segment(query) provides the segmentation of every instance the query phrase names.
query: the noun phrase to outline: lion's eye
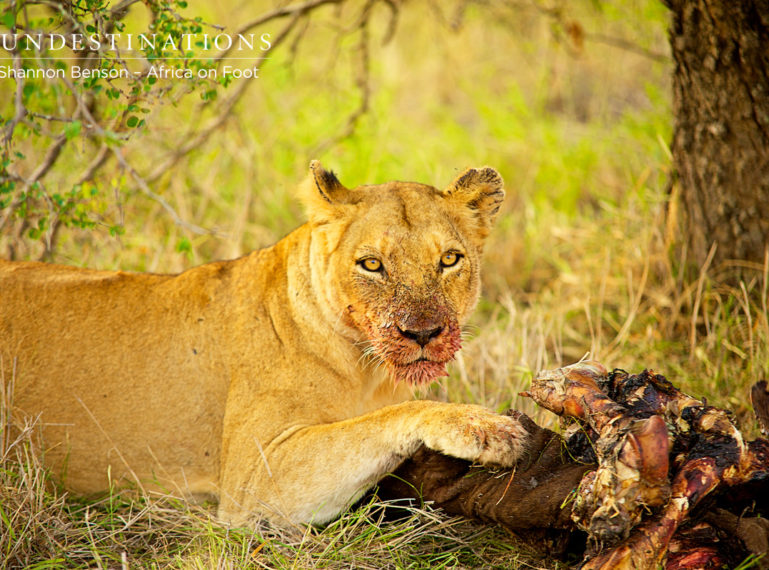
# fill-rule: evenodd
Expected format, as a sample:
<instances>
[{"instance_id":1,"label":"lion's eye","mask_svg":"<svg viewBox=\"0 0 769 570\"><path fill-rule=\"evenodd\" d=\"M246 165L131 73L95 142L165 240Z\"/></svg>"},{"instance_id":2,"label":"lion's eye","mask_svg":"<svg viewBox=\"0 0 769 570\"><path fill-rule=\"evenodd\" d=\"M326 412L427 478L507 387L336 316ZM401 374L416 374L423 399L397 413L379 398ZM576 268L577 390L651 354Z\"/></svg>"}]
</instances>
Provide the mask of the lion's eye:
<instances>
[{"instance_id":1,"label":"lion's eye","mask_svg":"<svg viewBox=\"0 0 769 570\"><path fill-rule=\"evenodd\" d=\"M450 251L443 254L441 258L440 263L443 268L447 268L456 265L463 256L459 253Z\"/></svg>"},{"instance_id":2,"label":"lion's eye","mask_svg":"<svg viewBox=\"0 0 769 570\"><path fill-rule=\"evenodd\" d=\"M382 270L382 265L381 261L375 258L370 257L362 259L358 262L361 267L370 272L378 272Z\"/></svg>"}]
</instances>

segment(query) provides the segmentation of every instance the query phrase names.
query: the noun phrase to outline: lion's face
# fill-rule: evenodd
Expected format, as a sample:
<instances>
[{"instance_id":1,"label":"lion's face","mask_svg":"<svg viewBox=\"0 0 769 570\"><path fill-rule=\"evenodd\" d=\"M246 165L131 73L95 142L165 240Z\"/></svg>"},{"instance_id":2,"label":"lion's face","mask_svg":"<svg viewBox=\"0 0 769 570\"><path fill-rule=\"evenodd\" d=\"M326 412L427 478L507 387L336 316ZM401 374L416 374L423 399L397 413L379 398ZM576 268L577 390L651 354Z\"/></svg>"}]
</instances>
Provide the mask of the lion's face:
<instances>
[{"instance_id":1,"label":"lion's face","mask_svg":"<svg viewBox=\"0 0 769 570\"><path fill-rule=\"evenodd\" d=\"M314 163L310 184L321 199L310 203L310 215L313 226L312 256L314 280L328 305L327 317L362 350L374 365L383 364L395 380L419 386L447 374L446 365L461 347L461 326L477 301L480 287L479 267L482 244L504 195L500 176L493 169L469 170L444 191L426 185L396 182L347 190L330 174Z\"/></svg>"}]
</instances>

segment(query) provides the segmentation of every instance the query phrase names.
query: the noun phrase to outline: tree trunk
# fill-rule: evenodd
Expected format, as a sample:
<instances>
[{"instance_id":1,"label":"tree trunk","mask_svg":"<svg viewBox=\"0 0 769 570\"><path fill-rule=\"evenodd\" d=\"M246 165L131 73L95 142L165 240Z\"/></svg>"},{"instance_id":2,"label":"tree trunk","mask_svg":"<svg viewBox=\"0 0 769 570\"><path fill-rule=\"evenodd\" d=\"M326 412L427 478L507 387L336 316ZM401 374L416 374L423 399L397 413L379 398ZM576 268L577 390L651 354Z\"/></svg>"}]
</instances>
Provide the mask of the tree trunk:
<instances>
[{"instance_id":1,"label":"tree trunk","mask_svg":"<svg viewBox=\"0 0 769 570\"><path fill-rule=\"evenodd\" d=\"M769 240L769 0L665 0L673 15L670 38L675 65L673 84L673 101L675 120L672 151L680 189L682 227L690 253L689 259L702 266L711 248L715 244L714 265L729 260L745 260L762 263Z\"/></svg>"}]
</instances>

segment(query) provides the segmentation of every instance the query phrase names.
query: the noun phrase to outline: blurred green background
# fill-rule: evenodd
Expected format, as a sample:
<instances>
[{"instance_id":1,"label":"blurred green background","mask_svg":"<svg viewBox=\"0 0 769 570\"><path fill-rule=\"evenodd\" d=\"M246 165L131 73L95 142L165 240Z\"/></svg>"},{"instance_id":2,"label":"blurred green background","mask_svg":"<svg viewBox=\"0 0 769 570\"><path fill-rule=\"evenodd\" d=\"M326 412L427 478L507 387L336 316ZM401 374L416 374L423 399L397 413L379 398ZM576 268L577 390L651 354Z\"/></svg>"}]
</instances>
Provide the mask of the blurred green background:
<instances>
[{"instance_id":1,"label":"blurred green background","mask_svg":"<svg viewBox=\"0 0 769 570\"><path fill-rule=\"evenodd\" d=\"M223 62L243 69L259 65L259 78L196 86L177 78L140 85L143 94L132 96L125 81L98 81L92 110L112 139L84 126L73 133L71 124L40 120L17 125L10 147L13 171L28 177L44 159L50 141L64 132L69 140L45 178L37 204L43 218L51 195L75 188L74 208L86 222L61 224L54 233L50 222L0 226L0 249L19 257L109 269L174 272L214 259L231 258L275 242L302 222L304 215L292 191L317 158L348 186L400 179L445 186L466 167L491 165L506 179L507 199L485 252L484 297L466 335L465 350L448 383L433 389L433 397L484 403L498 409L515 404L546 423L553 420L517 396L536 370L578 360L588 352L612 366L658 368L676 373L684 384L704 382L715 400L745 408L722 381L731 366L765 369L767 365L739 348L723 356L723 339L707 330L716 354L696 353L697 330L692 331L687 308L712 306L682 279L665 215L669 200L671 113L669 82L672 70L667 37L668 13L658 0L598 1L349 1L188 3L178 0L163 5L173 16L171 26L197 16L201 33L233 35L248 26L248 33L269 34L273 48L264 60L231 59L263 54L230 52ZM75 110L61 81L26 81L26 109L54 115ZM138 3L131 5L122 33L147 32L150 10ZM6 121L14 114L14 80L0 79L0 112ZM78 184L107 139L110 151L88 181ZM95 0L79 0L84 21L108 4ZM24 17L51 25L44 7L28 5ZM749 341L745 328L735 328L740 337L725 341L735 349ZM713 310L733 311L735 306L715 300Z\"/></svg>"},{"instance_id":2,"label":"blurred green background","mask_svg":"<svg viewBox=\"0 0 769 570\"><path fill-rule=\"evenodd\" d=\"M216 232L212 235L196 235L176 226L157 204L137 190L137 183L111 158L94 181L99 204L91 203L97 227L84 232L71 228L60 233L52 259L80 265L169 272L214 258L234 256L271 243L292 229L303 217L291 191L317 157L349 186L399 179L446 185L464 167L490 164L502 172L510 195L489 260L495 268L488 281L495 294L506 288L527 288L570 261L543 236L581 216L606 215L630 202L650 213L662 196L668 162L666 147L671 131L665 10L658 1L603 3L586 1L547 5L537 2L399 2L394 32L386 43L393 11L384 3L374 3L368 22L367 76L363 79L359 21L366 2L322 6L298 23L288 39L261 61L259 78L248 80L247 91L214 134L151 182L151 189L166 200L185 221ZM237 80L212 101L202 103L198 94L161 96L145 105L144 126L130 131L121 152L143 177L154 172L174 150L219 116L226 100L239 86ZM233 33L241 24L276 8L276 2L190 3L182 12L225 27L203 31ZM96 152L99 142L81 135L68 144L45 181L47 192L70 187ZM29 173L40 160L44 149L18 127L14 141L27 158L13 166ZM3 117L12 116L14 81L0 81ZM143 32L147 11L133 6L125 32ZM250 30L277 37L288 19L283 17ZM368 107L349 130L349 120L362 101L361 81L366 83ZM107 229L116 222L126 229L121 236L110 236ZM19 248L18 257L35 258L40 250ZM171 80L167 88L181 93L183 80ZM232 65L247 67L251 62L233 60Z\"/></svg>"},{"instance_id":3,"label":"blurred green background","mask_svg":"<svg viewBox=\"0 0 769 570\"><path fill-rule=\"evenodd\" d=\"M769 374L766 275L732 290L713 281L703 272L694 284L683 277L684 252L677 248L668 143L672 133L668 15L660 0L380 1L331 1L302 16L270 19L249 31L284 39L260 62L228 60L239 68L259 64L259 78L195 87L180 80L158 81L133 102L127 82L102 82L94 101L82 96L112 138L83 125L46 120L47 115L70 115L76 110L65 85L58 81L28 80L23 95L27 110L39 115L17 125L10 140L4 139L0 194L0 255L109 269L174 272L215 259L235 257L275 242L302 222L304 215L292 191L317 158L348 186L400 179L445 186L465 167L488 165L498 168L506 181L507 199L485 253L484 294L448 381L431 389L427 397L484 404L500 411L513 405L544 425L554 426L554 418L518 396L537 370L571 363L589 353L606 364L633 372L652 367L692 394L735 411L747 433L757 433L747 399L749 384ZM531 567L505 534L490 530L454 531L456 525L422 514L401 526L377 528L353 513L326 529L276 535L274 528L234 535L186 512L172 516L162 507L147 507L132 519L134 505L111 500L105 505L52 504L43 507L82 549L62 556L63 563L108 566L121 561L122 551L133 565L186 567L495 567ZM173 1L172 11L201 18L208 33L231 33L264 15L318 2ZM23 183L44 161L52 140L67 138L53 168L30 190L29 209L10 211ZM48 8L77 6L86 16L110 5L95 0L47 5L30 3L14 17L44 20ZM17 109L16 82L0 78L0 114L5 135ZM71 221L54 231L48 211L57 196L68 196ZM125 20L125 33L146 31L150 11L137 2ZM15 545L30 544L30 559L45 562L44 548L28 538L25 513ZM6 31L20 3L5 2L1 10ZM107 158L86 182L79 181L102 151ZM55 552L63 537L45 543Z\"/></svg>"}]
</instances>

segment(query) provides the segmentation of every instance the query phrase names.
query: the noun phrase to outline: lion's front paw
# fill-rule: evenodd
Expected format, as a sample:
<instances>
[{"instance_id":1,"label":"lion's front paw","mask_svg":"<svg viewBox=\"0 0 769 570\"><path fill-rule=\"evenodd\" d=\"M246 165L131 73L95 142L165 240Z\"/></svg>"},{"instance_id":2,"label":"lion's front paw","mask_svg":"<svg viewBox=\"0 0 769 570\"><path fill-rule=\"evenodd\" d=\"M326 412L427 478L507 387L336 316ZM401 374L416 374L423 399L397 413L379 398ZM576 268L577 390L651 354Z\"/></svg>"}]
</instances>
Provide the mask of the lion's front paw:
<instances>
[{"instance_id":1,"label":"lion's front paw","mask_svg":"<svg viewBox=\"0 0 769 570\"><path fill-rule=\"evenodd\" d=\"M428 447L448 455L488 465L510 466L514 464L524 449L528 433L517 419L497 414L480 406L464 405L447 405L431 412L438 412L426 419L421 427L423 443Z\"/></svg>"}]
</instances>

